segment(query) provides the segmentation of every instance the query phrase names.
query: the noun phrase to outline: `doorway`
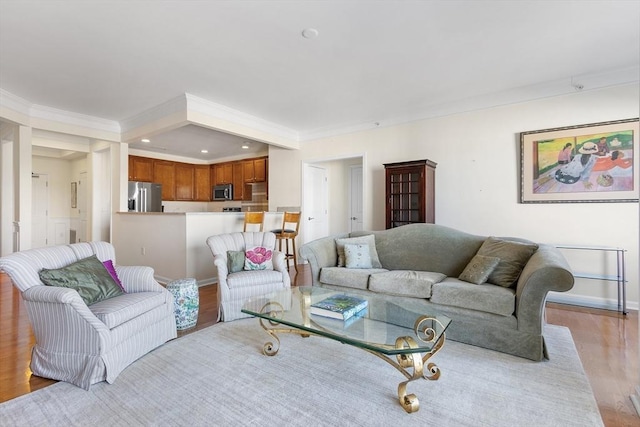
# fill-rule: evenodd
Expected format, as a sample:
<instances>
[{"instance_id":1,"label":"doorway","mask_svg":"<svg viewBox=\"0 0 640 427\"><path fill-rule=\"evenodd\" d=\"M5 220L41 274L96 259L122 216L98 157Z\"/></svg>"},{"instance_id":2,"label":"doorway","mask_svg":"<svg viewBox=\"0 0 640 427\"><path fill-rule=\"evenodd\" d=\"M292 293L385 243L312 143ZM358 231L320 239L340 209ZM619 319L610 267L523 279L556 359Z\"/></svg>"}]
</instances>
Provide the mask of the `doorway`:
<instances>
[{"instance_id":1,"label":"doorway","mask_svg":"<svg viewBox=\"0 0 640 427\"><path fill-rule=\"evenodd\" d=\"M47 174L32 173L32 213L31 217L32 237L31 247L36 248L43 247L48 245L49 199L48 185L49 179Z\"/></svg>"}]
</instances>

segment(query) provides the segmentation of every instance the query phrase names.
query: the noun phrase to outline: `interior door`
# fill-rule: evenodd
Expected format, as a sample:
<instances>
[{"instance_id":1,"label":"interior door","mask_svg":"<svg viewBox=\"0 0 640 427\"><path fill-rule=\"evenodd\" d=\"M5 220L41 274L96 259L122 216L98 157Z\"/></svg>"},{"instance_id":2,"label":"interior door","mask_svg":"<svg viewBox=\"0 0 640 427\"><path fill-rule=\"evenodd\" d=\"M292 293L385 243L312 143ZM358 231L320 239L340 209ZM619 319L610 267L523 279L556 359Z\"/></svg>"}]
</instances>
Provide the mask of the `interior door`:
<instances>
[{"instance_id":1,"label":"interior door","mask_svg":"<svg viewBox=\"0 0 640 427\"><path fill-rule=\"evenodd\" d=\"M363 170L362 166L350 166L350 212L349 216L350 232L359 231L363 230Z\"/></svg>"},{"instance_id":2,"label":"interior door","mask_svg":"<svg viewBox=\"0 0 640 427\"><path fill-rule=\"evenodd\" d=\"M311 241L328 235L328 191L327 172L325 168L315 165L305 164L303 177L304 181L303 208L303 215L301 221L303 240L303 244Z\"/></svg>"},{"instance_id":3,"label":"interior door","mask_svg":"<svg viewBox=\"0 0 640 427\"><path fill-rule=\"evenodd\" d=\"M40 174L32 173L32 237L31 248L37 248L47 246L48 242L48 174Z\"/></svg>"},{"instance_id":4,"label":"interior door","mask_svg":"<svg viewBox=\"0 0 640 427\"><path fill-rule=\"evenodd\" d=\"M77 240L79 242L84 242L88 241L88 222L87 215L88 211L87 196L87 172L80 172L77 188L77 205L80 224L78 231Z\"/></svg>"}]
</instances>

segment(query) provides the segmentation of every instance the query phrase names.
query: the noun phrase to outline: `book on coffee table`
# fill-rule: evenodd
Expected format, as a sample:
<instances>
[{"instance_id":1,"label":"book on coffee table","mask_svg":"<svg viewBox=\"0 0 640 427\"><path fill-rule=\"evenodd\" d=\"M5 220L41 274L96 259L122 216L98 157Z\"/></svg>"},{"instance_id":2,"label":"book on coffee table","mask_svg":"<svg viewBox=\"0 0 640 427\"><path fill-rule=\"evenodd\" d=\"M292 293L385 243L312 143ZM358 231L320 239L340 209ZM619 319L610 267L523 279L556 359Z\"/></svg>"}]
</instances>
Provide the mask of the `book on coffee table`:
<instances>
[{"instance_id":1,"label":"book on coffee table","mask_svg":"<svg viewBox=\"0 0 640 427\"><path fill-rule=\"evenodd\" d=\"M368 306L368 300L350 295L342 294L337 294L324 299L311 305L310 310L311 314L313 314L336 319L347 320L364 309Z\"/></svg>"}]
</instances>

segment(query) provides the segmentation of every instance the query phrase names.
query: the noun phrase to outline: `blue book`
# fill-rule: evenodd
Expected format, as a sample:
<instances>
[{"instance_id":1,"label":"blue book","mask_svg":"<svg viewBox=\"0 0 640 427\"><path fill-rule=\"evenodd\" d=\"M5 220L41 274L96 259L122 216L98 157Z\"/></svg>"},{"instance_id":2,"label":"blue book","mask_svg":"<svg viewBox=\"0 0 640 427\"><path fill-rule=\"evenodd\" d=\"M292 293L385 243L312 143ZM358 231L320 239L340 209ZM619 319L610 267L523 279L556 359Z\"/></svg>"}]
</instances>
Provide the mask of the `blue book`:
<instances>
[{"instance_id":1,"label":"blue book","mask_svg":"<svg viewBox=\"0 0 640 427\"><path fill-rule=\"evenodd\" d=\"M350 295L342 294L337 294L311 305L310 310L311 314L319 315L336 319L347 320L368 306L368 300Z\"/></svg>"}]
</instances>

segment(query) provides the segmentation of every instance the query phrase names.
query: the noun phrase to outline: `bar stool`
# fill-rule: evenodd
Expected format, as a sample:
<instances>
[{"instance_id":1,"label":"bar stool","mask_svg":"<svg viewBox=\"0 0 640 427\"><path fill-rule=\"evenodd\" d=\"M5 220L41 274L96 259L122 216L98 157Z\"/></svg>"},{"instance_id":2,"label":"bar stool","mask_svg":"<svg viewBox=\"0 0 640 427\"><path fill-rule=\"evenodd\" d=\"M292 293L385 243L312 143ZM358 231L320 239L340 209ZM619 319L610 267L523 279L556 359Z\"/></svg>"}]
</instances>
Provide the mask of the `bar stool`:
<instances>
[{"instance_id":1,"label":"bar stool","mask_svg":"<svg viewBox=\"0 0 640 427\"><path fill-rule=\"evenodd\" d=\"M293 258L295 271L298 272L297 263L297 253L295 243L295 239L298 235L301 213L299 212L284 212L282 228L273 230L271 231L276 234L276 238L278 241L278 248L282 253L282 242L285 241L285 258L287 262L287 269L289 269L289 260ZM292 244L292 251L290 251L289 244L290 240Z\"/></svg>"},{"instance_id":2,"label":"bar stool","mask_svg":"<svg viewBox=\"0 0 640 427\"><path fill-rule=\"evenodd\" d=\"M257 231L263 232L264 212L245 212L244 225L243 231L245 232L248 231L247 228L248 225L259 225L259 230Z\"/></svg>"}]
</instances>

